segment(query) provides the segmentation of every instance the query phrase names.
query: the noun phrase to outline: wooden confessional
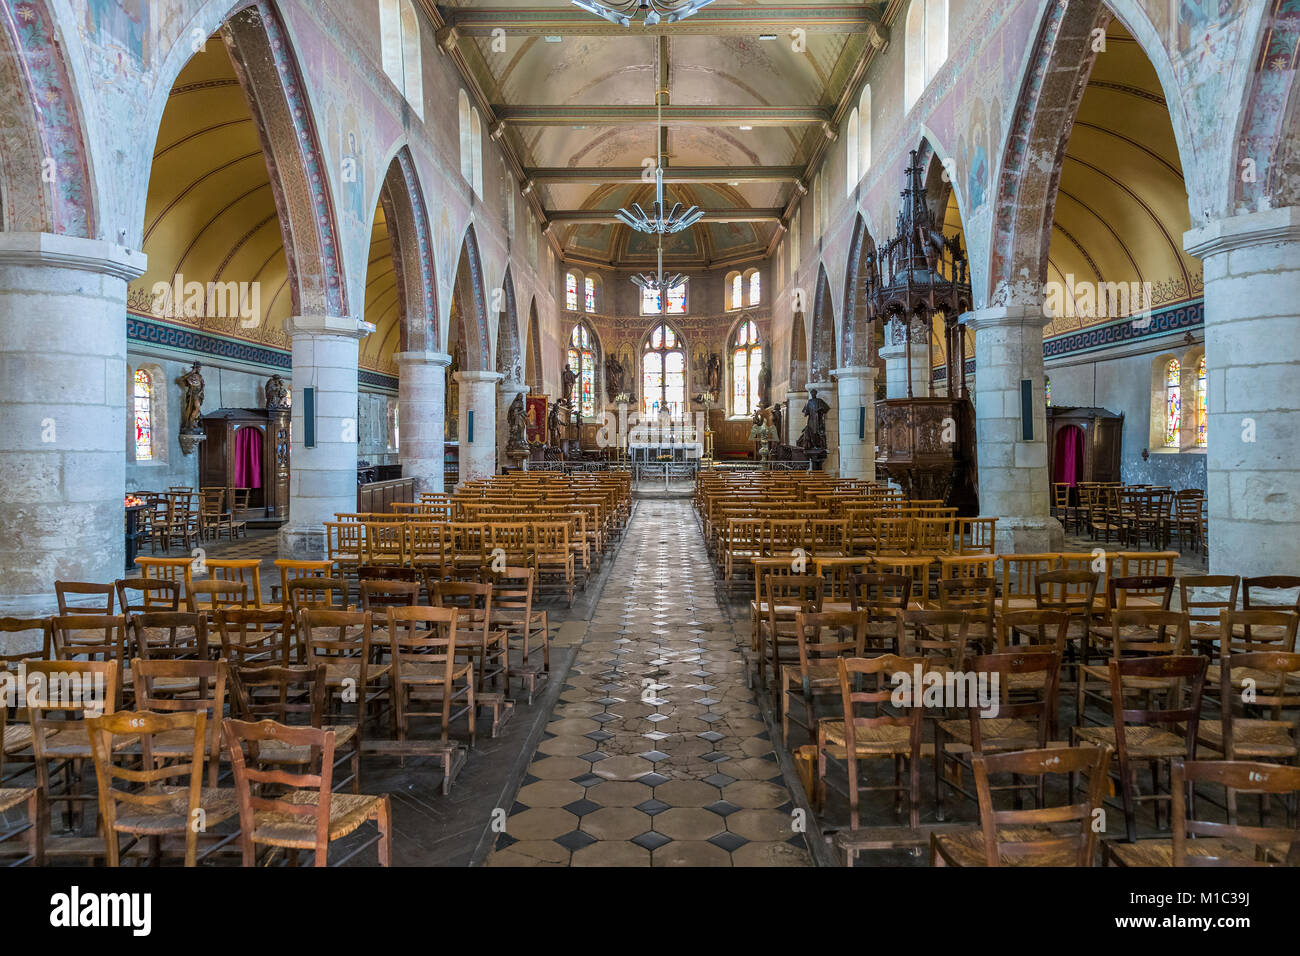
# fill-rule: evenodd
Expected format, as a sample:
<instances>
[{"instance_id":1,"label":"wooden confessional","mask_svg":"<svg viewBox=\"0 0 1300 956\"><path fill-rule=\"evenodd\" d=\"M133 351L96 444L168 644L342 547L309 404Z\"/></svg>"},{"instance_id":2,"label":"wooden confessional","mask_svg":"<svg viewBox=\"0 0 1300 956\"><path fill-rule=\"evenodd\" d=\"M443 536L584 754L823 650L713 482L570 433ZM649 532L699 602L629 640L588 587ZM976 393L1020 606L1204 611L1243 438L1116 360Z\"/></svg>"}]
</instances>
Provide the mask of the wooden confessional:
<instances>
[{"instance_id":1,"label":"wooden confessional","mask_svg":"<svg viewBox=\"0 0 1300 956\"><path fill-rule=\"evenodd\" d=\"M287 520L289 507L290 443L289 410L237 409L225 408L203 417L202 422L206 438L200 445L199 487L223 487L227 489L227 507L231 507L236 488L249 488L249 508L240 517L278 521ZM240 433L251 429L260 452L260 466L255 481L248 474L238 475L237 457L242 443L248 443L250 439L240 437Z\"/></svg>"},{"instance_id":2,"label":"wooden confessional","mask_svg":"<svg viewBox=\"0 0 1300 956\"><path fill-rule=\"evenodd\" d=\"M1075 485L1079 482L1117 482L1121 480L1120 465L1124 416L1099 407L1047 406L1047 436L1050 482Z\"/></svg>"}]
</instances>

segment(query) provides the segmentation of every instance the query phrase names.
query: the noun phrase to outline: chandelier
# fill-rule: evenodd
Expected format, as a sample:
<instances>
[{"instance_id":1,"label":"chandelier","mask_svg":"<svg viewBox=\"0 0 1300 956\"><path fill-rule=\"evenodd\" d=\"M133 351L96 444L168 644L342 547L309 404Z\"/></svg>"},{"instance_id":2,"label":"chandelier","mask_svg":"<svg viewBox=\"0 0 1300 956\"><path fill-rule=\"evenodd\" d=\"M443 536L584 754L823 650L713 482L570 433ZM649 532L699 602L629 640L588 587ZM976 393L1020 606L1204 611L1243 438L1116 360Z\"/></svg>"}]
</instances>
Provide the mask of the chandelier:
<instances>
[{"instance_id":1,"label":"chandelier","mask_svg":"<svg viewBox=\"0 0 1300 956\"><path fill-rule=\"evenodd\" d=\"M643 15L643 26L653 26L661 22L672 23L688 18L713 2L713 0L612 0L606 4L596 0L571 0L579 8L623 27L629 27L633 18L639 14Z\"/></svg>"},{"instance_id":2,"label":"chandelier","mask_svg":"<svg viewBox=\"0 0 1300 956\"><path fill-rule=\"evenodd\" d=\"M664 295L670 290L685 283L689 279L683 274L677 273L665 277L663 265L663 247L662 236L659 237L657 271L653 273L646 272L633 275L630 280L636 285L644 290Z\"/></svg>"}]
</instances>

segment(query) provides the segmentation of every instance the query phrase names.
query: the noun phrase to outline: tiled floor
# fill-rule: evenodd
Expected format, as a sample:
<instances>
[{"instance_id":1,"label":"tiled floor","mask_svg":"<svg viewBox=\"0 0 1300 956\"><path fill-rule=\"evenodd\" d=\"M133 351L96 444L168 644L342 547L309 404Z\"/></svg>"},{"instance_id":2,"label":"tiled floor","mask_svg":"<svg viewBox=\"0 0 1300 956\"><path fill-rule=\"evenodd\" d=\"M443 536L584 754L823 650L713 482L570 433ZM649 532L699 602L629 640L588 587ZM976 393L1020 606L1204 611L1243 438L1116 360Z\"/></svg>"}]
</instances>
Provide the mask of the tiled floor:
<instances>
[{"instance_id":1,"label":"tiled floor","mask_svg":"<svg viewBox=\"0 0 1300 956\"><path fill-rule=\"evenodd\" d=\"M752 692L745 687L744 667L731 626L716 599L712 574L689 501L640 500L564 688L487 864L498 866L567 865L642 866L812 865L803 834L794 833L794 804Z\"/></svg>"}]
</instances>

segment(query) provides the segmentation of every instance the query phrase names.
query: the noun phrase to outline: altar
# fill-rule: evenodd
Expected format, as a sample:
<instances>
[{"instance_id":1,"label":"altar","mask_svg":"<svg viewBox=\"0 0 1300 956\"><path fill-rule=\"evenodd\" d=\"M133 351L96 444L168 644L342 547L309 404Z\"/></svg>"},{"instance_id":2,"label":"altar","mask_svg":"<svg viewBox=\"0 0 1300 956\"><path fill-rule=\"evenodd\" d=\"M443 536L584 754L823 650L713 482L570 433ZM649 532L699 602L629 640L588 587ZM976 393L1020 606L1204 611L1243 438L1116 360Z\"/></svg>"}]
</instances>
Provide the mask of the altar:
<instances>
[{"instance_id":1,"label":"altar","mask_svg":"<svg viewBox=\"0 0 1300 956\"><path fill-rule=\"evenodd\" d=\"M676 442L672 443L656 442L633 442L628 445L630 459L635 464L658 463L669 461L676 463L697 461L704 456L704 444L699 442Z\"/></svg>"}]
</instances>

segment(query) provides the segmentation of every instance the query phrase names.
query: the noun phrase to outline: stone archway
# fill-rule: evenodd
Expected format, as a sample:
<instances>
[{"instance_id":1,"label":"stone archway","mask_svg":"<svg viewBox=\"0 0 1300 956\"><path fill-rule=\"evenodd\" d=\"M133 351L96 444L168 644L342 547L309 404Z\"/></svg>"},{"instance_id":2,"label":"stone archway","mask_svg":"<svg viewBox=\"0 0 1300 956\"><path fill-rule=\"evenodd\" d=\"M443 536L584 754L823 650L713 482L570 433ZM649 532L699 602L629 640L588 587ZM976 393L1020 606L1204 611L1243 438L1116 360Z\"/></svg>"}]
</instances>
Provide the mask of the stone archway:
<instances>
[{"instance_id":1,"label":"stone archway","mask_svg":"<svg viewBox=\"0 0 1300 956\"><path fill-rule=\"evenodd\" d=\"M497 317L497 330L495 350L496 371L502 377L497 387L497 445L498 465L509 467L516 463L505 456L509 439L509 411L516 399L529 391L524 376L524 358L520 343L516 296L510 267L507 267L503 281L502 310Z\"/></svg>"},{"instance_id":2,"label":"stone archway","mask_svg":"<svg viewBox=\"0 0 1300 956\"><path fill-rule=\"evenodd\" d=\"M457 428L459 482L491 476L497 472L497 385L503 374L492 370L490 348L490 331L481 260L473 224L467 228L458 263L451 310L455 327L449 337L464 357L464 366L454 373L456 401L458 405Z\"/></svg>"}]
</instances>

